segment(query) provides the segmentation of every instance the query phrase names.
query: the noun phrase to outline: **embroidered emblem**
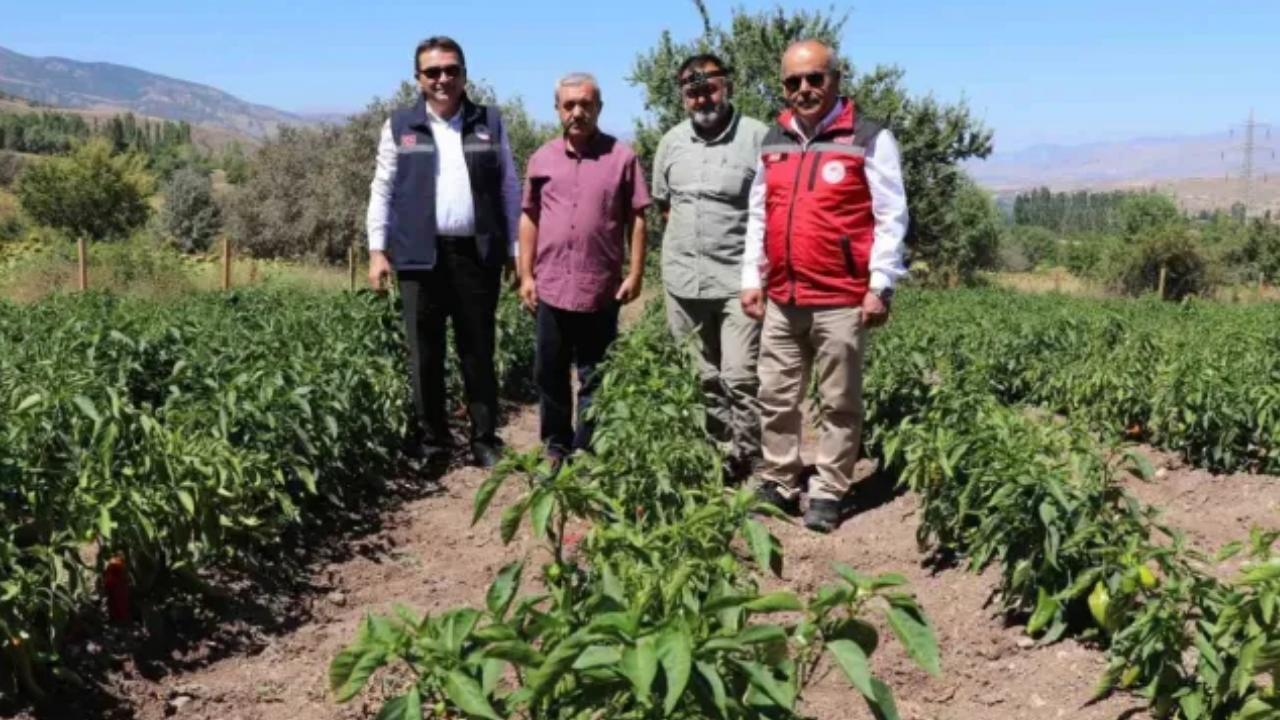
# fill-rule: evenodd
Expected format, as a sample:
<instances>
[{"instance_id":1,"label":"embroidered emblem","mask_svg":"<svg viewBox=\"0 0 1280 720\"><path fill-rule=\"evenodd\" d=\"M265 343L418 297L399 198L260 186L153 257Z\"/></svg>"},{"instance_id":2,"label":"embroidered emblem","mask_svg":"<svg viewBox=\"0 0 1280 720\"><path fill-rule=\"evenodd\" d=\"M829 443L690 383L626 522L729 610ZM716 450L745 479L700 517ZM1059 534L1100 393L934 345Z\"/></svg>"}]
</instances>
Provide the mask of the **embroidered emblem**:
<instances>
[{"instance_id":1,"label":"embroidered emblem","mask_svg":"<svg viewBox=\"0 0 1280 720\"><path fill-rule=\"evenodd\" d=\"M402 136L401 141L401 147L412 147L416 145L416 141L417 139L416 135L410 134Z\"/></svg>"},{"instance_id":2,"label":"embroidered emblem","mask_svg":"<svg viewBox=\"0 0 1280 720\"><path fill-rule=\"evenodd\" d=\"M846 174L844 166L840 161L832 161L825 164L822 169L822 175L824 180L829 184L837 184L843 181Z\"/></svg>"},{"instance_id":3,"label":"embroidered emblem","mask_svg":"<svg viewBox=\"0 0 1280 720\"><path fill-rule=\"evenodd\" d=\"M474 131L477 139L488 142L491 138L490 130L485 125L477 125Z\"/></svg>"},{"instance_id":4,"label":"embroidered emblem","mask_svg":"<svg viewBox=\"0 0 1280 720\"><path fill-rule=\"evenodd\" d=\"M853 135L843 135L835 138L831 141L837 144L848 145L853 145Z\"/></svg>"},{"instance_id":5,"label":"embroidered emblem","mask_svg":"<svg viewBox=\"0 0 1280 720\"><path fill-rule=\"evenodd\" d=\"M765 161L770 163L782 161L783 155L780 153L768 153L765 157Z\"/></svg>"}]
</instances>

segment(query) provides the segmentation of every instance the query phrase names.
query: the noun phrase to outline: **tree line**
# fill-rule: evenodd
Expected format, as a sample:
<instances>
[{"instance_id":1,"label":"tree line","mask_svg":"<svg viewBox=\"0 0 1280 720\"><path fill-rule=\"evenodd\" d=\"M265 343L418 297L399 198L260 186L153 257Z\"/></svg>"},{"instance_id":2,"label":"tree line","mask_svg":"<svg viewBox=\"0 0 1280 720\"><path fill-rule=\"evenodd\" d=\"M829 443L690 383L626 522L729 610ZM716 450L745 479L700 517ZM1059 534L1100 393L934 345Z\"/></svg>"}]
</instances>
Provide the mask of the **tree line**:
<instances>
[{"instance_id":1,"label":"tree line","mask_svg":"<svg viewBox=\"0 0 1280 720\"><path fill-rule=\"evenodd\" d=\"M861 73L840 50L847 15L782 9L754 12L737 8L726 25L715 24L701 0L693 1L704 22L700 36L678 41L665 32L652 47L638 54L628 80L643 93L648 115L637 124L633 144L652 179L652 162L659 137L685 118L675 77L678 65L691 54L708 50L719 52L735 69L735 103L742 112L771 123L784 105L780 84L779 60L791 42L808 38L822 40L834 49L842 70L842 93L853 97L865 114L879 119L899 137L912 218L906 248L914 279L926 282L961 282L997 265L1002 225L994 201L963 172L961 162L991 154L994 134L961 103L950 104L906 91L902 68L882 65ZM218 158L232 187L216 214L240 252L259 257L343 262L350 247L365 252L365 214L380 128L391 110L417 100L417 87L405 81L390 98L375 100L345 124L313 128L286 127L249 155L234 147ZM521 177L529 155L560 130L556 124L536 120L520 97L507 97L500 104ZM135 163L113 159L99 151L84 153L79 160L92 166L94 182L127 181L132 189L115 197L143 198L148 185ZM145 155L144 142L155 142L156 131L124 116L101 137L101 143L121 156ZM179 209L164 214L174 227L214 228L206 181L184 176L181 195L191 209L206 213L199 222L178 223ZM49 192L77 193L74 165L56 166L65 183L42 174L18 195L38 204ZM114 211L107 214L121 223L76 225L98 240L125 236L137 228L136 214ZM496 102L494 90L480 81L468 89L474 101ZM69 227L64 213L50 211L43 216ZM660 242L661 221L654 217L652 243ZM178 242L180 247L199 249L207 240ZM161 143L178 138L167 128L160 132ZM189 142L189 126L179 126L182 141ZM89 204L75 212L94 213Z\"/></svg>"},{"instance_id":2,"label":"tree line","mask_svg":"<svg viewBox=\"0 0 1280 720\"><path fill-rule=\"evenodd\" d=\"M137 152L149 154L184 145L190 145L192 141L192 126L187 122L140 120L132 113L114 116L101 123L96 117L91 122L76 114L43 111L38 113L0 112L0 150L41 155L60 154L70 151L75 142L85 140L92 136L104 136L116 152Z\"/></svg>"}]
</instances>

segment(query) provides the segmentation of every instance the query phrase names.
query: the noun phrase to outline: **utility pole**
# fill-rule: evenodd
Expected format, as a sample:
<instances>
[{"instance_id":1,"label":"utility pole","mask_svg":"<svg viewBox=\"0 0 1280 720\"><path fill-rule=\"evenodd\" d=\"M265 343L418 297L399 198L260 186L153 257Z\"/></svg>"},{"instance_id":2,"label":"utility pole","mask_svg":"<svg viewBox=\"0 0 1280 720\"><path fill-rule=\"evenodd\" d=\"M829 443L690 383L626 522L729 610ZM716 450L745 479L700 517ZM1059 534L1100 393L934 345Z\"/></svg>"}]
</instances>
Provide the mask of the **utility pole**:
<instances>
[{"instance_id":1,"label":"utility pole","mask_svg":"<svg viewBox=\"0 0 1280 720\"><path fill-rule=\"evenodd\" d=\"M1258 143L1259 130L1264 133L1264 139L1270 140L1270 125L1257 122L1252 108L1249 117L1242 128L1243 140L1241 145L1232 147L1222 153L1224 161L1227 151L1239 150L1243 156L1239 176L1243 206L1247 218L1252 209L1253 189L1256 168L1255 159L1259 153L1269 154L1271 159L1275 160L1275 151L1267 145ZM1229 136L1234 139L1236 129L1232 127ZM1261 178L1264 183L1268 180L1268 176L1265 172Z\"/></svg>"}]
</instances>

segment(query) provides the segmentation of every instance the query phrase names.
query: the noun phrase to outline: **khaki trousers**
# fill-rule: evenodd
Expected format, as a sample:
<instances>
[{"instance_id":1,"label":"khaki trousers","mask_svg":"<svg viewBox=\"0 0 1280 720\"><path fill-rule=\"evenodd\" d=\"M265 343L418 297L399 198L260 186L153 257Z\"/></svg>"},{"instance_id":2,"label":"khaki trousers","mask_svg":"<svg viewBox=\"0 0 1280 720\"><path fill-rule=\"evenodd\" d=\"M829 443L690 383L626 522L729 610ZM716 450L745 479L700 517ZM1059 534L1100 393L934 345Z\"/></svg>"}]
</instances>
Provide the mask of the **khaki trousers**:
<instances>
[{"instance_id":1,"label":"khaki trousers","mask_svg":"<svg viewBox=\"0 0 1280 720\"><path fill-rule=\"evenodd\" d=\"M859 307L809 308L779 305L769 302L763 324L759 368L763 458L762 481L774 483L780 494L789 499L800 494L799 477L804 468L800 451L802 424L801 406L810 383L811 373L816 370L822 421L815 465L817 472L810 499L842 500L848 491L859 454L864 411L862 388L863 359L867 336Z\"/></svg>"},{"instance_id":2,"label":"khaki trousers","mask_svg":"<svg viewBox=\"0 0 1280 720\"><path fill-rule=\"evenodd\" d=\"M728 447L733 456L746 462L756 462L760 456L760 414L758 396L759 379L757 371L761 326L743 312L739 298L717 299L693 299L679 298L667 293L666 302L669 326L673 335L680 340L696 332L699 343L698 367L708 413L708 430L717 441Z\"/></svg>"}]
</instances>

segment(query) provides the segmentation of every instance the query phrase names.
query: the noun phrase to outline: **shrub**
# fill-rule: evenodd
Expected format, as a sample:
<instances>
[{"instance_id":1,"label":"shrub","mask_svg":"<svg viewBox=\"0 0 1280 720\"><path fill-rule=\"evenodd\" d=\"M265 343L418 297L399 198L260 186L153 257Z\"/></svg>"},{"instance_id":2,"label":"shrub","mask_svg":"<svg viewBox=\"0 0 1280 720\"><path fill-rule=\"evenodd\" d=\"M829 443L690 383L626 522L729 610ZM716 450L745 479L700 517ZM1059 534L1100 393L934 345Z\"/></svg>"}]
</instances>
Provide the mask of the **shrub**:
<instances>
[{"instance_id":1,"label":"shrub","mask_svg":"<svg viewBox=\"0 0 1280 720\"><path fill-rule=\"evenodd\" d=\"M201 252L208 249L211 241L221 228L222 222L220 210L214 199L211 179L207 174L194 167L186 167L176 171L164 190L164 199L159 218L163 236L185 252Z\"/></svg>"}]
</instances>

